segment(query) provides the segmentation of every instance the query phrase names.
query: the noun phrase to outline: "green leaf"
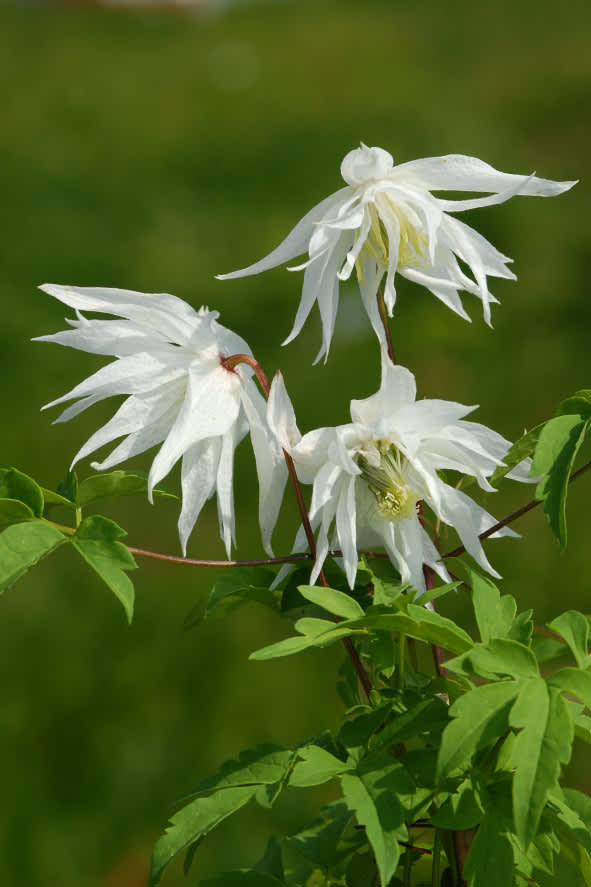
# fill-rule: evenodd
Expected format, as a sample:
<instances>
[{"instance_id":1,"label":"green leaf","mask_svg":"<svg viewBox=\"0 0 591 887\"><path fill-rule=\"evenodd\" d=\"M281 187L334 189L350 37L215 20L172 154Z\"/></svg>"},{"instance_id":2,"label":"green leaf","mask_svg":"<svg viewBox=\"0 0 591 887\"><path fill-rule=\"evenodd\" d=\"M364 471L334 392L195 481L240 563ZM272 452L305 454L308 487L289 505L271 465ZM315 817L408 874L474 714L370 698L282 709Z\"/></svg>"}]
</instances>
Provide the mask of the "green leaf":
<instances>
[{"instance_id":1,"label":"green leaf","mask_svg":"<svg viewBox=\"0 0 591 887\"><path fill-rule=\"evenodd\" d=\"M351 620L363 618L364 614L363 608L359 604L353 597L335 589L316 586L311 586L301 585L297 587L301 595L309 601L321 607L329 612L346 620Z\"/></svg>"},{"instance_id":2,"label":"green leaf","mask_svg":"<svg viewBox=\"0 0 591 887\"><path fill-rule=\"evenodd\" d=\"M239 870L233 872L225 873L200 881L200 887L235 887L266 887L285 887L284 882L279 880L271 875L252 870Z\"/></svg>"},{"instance_id":3,"label":"green leaf","mask_svg":"<svg viewBox=\"0 0 591 887\"><path fill-rule=\"evenodd\" d=\"M531 471L532 476L543 475L536 489L536 497L544 502L544 510L548 516L551 528L563 548L567 545L566 504L569 477L571 473L575 457L586 434L591 420L583 418L579 415L560 415L549 421L542 430L535 453Z\"/></svg>"},{"instance_id":4,"label":"green leaf","mask_svg":"<svg viewBox=\"0 0 591 887\"><path fill-rule=\"evenodd\" d=\"M556 672L546 679L549 687L554 687L561 691L573 693L576 696L584 703L587 708L591 709L591 673L572 667L567 667Z\"/></svg>"},{"instance_id":5,"label":"green leaf","mask_svg":"<svg viewBox=\"0 0 591 887\"><path fill-rule=\"evenodd\" d=\"M257 784L223 789L210 796L197 798L174 815L171 819L171 825L157 842L154 848L149 883L149 887L155 887L160 883L165 870L171 861L181 852L195 842L201 840L222 821L245 805L253 797L257 790Z\"/></svg>"},{"instance_id":6,"label":"green leaf","mask_svg":"<svg viewBox=\"0 0 591 887\"><path fill-rule=\"evenodd\" d=\"M352 773L345 773L340 777L345 801L349 809L354 812L360 825L365 827L366 834L374 853L382 887L388 885L396 870L400 856L399 839L403 840L408 836L404 822L404 811L397 798L397 794L391 790L377 790L373 781L368 788L367 781Z\"/></svg>"},{"instance_id":7,"label":"green leaf","mask_svg":"<svg viewBox=\"0 0 591 887\"><path fill-rule=\"evenodd\" d=\"M7 498L0 498L0 527L10 526L10 525L34 519L34 514L30 507L20 500Z\"/></svg>"},{"instance_id":8,"label":"green leaf","mask_svg":"<svg viewBox=\"0 0 591 887\"><path fill-rule=\"evenodd\" d=\"M39 518L43 515L44 500L41 488L32 478L17 470L13 468L9 469L0 469L0 498L7 499L17 500L24 503L31 511L34 516Z\"/></svg>"},{"instance_id":9,"label":"green leaf","mask_svg":"<svg viewBox=\"0 0 591 887\"><path fill-rule=\"evenodd\" d=\"M83 520L71 540L74 547L83 558L90 565L113 592L123 605L129 622L133 615L134 593L133 584L124 571L135 569L137 565L127 547L118 540L126 535L125 531L112 521L102 516L96 515Z\"/></svg>"},{"instance_id":10,"label":"green leaf","mask_svg":"<svg viewBox=\"0 0 591 887\"><path fill-rule=\"evenodd\" d=\"M269 587L273 582L276 576L275 572L267 567L256 566L254 567L236 567L227 570L218 577L211 591L204 612L201 607L188 615L184 626L186 630L201 622L203 618L209 618L215 609L217 615L225 616L243 604L253 601L264 605L278 613L281 601L281 592L277 590L271 591Z\"/></svg>"},{"instance_id":11,"label":"green leaf","mask_svg":"<svg viewBox=\"0 0 591 887\"><path fill-rule=\"evenodd\" d=\"M237 758L225 761L214 775L204 780L194 789L185 798L225 788L249 785L272 785L282 780L290 766L292 758L297 754L282 745L271 743L262 743L253 748L242 751Z\"/></svg>"},{"instance_id":12,"label":"green leaf","mask_svg":"<svg viewBox=\"0 0 591 887\"><path fill-rule=\"evenodd\" d=\"M40 560L66 541L67 537L54 527L49 524L35 520L25 523L11 525L0 534L0 592L4 591L12 585Z\"/></svg>"},{"instance_id":13,"label":"green leaf","mask_svg":"<svg viewBox=\"0 0 591 887\"><path fill-rule=\"evenodd\" d=\"M65 506L71 509L75 509L75 502L72 501L60 494L41 486L42 493L44 498L46 508L52 505L58 505Z\"/></svg>"},{"instance_id":14,"label":"green leaf","mask_svg":"<svg viewBox=\"0 0 591 887\"><path fill-rule=\"evenodd\" d=\"M372 752L397 743L402 743L417 737L425 737L439 734L447 724L449 719L449 706L438 696L423 699L400 714L396 714L374 737L371 743Z\"/></svg>"},{"instance_id":15,"label":"green leaf","mask_svg":"<svg viewBox=\"0 0 591 887\"><path fill-rule=\"evenodd\" d=\"M369 572L373 589L373 604L378 605L391 606L394 602L408 586L400 583L400 581L397 577L390 561L385 559L370 559L363 556L361 563L365 569Z\"/></svg>"},{"instance_id":16,"label":"green leaf","mask_svg":"<svg viewBox=\"0 0 591 887\"><path fill-rule=\"evenodd\" d=\"M502 478L522 461L533 454L539 439L541 432L547 423L542 423L532 429L515 442L506 453L503 460L503 465L497 467L489 479L492 485L495 487Z\"/></svg>"},{"instance_id":17,"label":"green leaf","mask_svg":"<svg viewBox=\"0 0 591 887\"><path fill-rule=\"evenodd\" d=\"M78 479L75 471L69 470L64 480L58 484L56 494L61 499L63 498L69 505L78 506Z\"/></svg>"},{"instance_id":18,"label":"green leaf","mask_svg":"<svg viewBox=\"0 0 591 887\"><path fill-rule=\"evenodd\" d=\"M493 638L506 638L512 626L516 611L516 602L512 596L506 595L501 598L499 590L491 580L471 570L470 575L470 582L472 589L472 600L481 640L486 643Z\"/></svg>"},{"instance_id":19,"label":"green leaf","mask_svg":"<svg viewBox=\"0 0 591 887\"><path fill-rule=\"evenodd\" d=\"M498 675L506 675L516 678L538 677L539 673L537 662L533 651L524 645L512 640L499 638L494 638L486 644L478 644L466 654L446 662L446 668L456 672L488 678L493 678Z\"/></svg>"},{"instance_id":20,"label":"green leaf","mask_svg":"<svg viewBox=\"0 0 591 887\"><path fill-rule=\"evenodd\" d=\"M362 834L343 838L343 833L351 819L351 813L341 800L328 805L321 811L322 817L316 820L310 828L283 840L282 847L283 879L287 885L309 885L309 887L336 887L344 884L344 873L350 859L364 841Z\"/></svg>"},{"instance_id":21,"label":"green leaf","mask_svg":"<svg viewBox=\"0 0 591 887\"><path fill-rule=\"evenodd\" d=\"M588 652L589 640L589 624L584 615L579 612L570 610L563 613L547 625L549 628L564 638L580 668L585 669L590 665L591 657Z\"/></svg>"},{"instance_id":22,"label":"green leaf","mask_svg":"<svg viewBox=\"0 0 591 887\"><path fill-rule=\"evenodd\" d=\"M301 759L295 766L290 779L290 786L301 787L320 785L341 774L354 768L355 764L342 761L323 748L313 745L298 748L298 754Z\"/></svg>"},{"instance_id":23,"label":"green leaf","mask_svg":"<svg viewBox=\"0 0 591 887\"><path fill-rule=\"evenodd\" d=\"M142 472L121 470L117 470L109 473L93 475L81 481L79 485L77 503L79 507L84 507L93 502L108 498L137 495L148 496L148 475ZM164 489L156 487L153 491L154 495L177 499L178 497Z\"/></svg>"},{"instance_id":24,"label":"green leaf","mask_svg":"<svg viewBox=\"0 0 591 887\"><path fill-rule=\"evenodd\" d=\"M481 822L484 813L483 796L486 801L486 791L477 772L475 772L462 782L458 788L444 803L432 818L433 825L437 827L452 830L464 830L473 828Z\"/></svg>"},{"instance_id":25,"label":"green leaf","mask_svg":"<svg viewBox=\"0 0 591 887\"><path fill-rule=\"evenodd\" d=\"M470 887L513 887L514 881L514 856L510 841L502 820L493 808L489 808L475 835L464 868L464 876L470 880Z\"/></svg>"},{"instance_id":26,"label":"green leaf","mask_svg":"<svg viewBox=\"0 0 591 887\"><path fill-rule=\"evenodd\" d=\"M584 418L591 417L591 389L583 389L561 402L557 411L557 415L577 414Z\"/></svg>"},{"instance_id":27,"label":"green leaf","mask_svg":"<svg viewBox=\"0 0 591 887\"><path fill-rule=\"evenodd\" d=\"M473 647L474 643L468 634L451 620L433 611L417 605L408 605L408 615L419 623L420 627L421 639L441 646L455 653L462 653ZM417 638L417 634L407 633Z\"/></svg>"},{"instance_id":28,"label":"green leaf","mask_svg":"<svg viewBox=\"0 0 591 887\"><path fill-rule=\"evenodd\" d=\"M520 730L513 745L512 760L515 771L513 782L513 804L516 833L525 851L537 832L540 819L548 794L557 784L561 763L567 763L570 758L573 735L573 726L565 701L558 690L548 686L542 678L534 678L523 683L518 697L510 713L510 726Z\"/></svg>"},{"instance_id":29,"label":"green leaf","mask_svg":"<svg viewBox=\"0 0 591 887\"><path fill-rule=\"evenodd\" d=\"M509 712L520 687L517 682L502 682L489 684L477 687L458 699L450 708L449 712L453 719L443 732L438 762L438 780L442 780L455 770L468 767L477 751L487 747L503 735L508 728Z\"/></svg>"}]
</instances>

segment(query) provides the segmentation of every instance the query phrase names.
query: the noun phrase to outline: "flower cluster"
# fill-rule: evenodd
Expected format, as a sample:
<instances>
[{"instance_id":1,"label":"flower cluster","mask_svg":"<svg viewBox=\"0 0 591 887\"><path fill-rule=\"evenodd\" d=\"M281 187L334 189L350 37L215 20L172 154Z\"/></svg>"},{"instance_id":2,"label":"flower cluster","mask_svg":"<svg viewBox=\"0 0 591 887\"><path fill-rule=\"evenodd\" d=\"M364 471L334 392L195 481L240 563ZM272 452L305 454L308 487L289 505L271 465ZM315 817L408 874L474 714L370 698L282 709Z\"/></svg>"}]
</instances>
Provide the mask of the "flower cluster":
<instances>
[{"instance_id":1,"label":"flower cluster","mask_svg":"<svg viewBox=\"0 0 591 887\"><path fill-rule=\"evenodd\" d=\"M488 290L487 276L516 279L507 266L509 260L476 231L448 214L501 203L516 195L554 196L571 188L576 182L556 182L531 176L502 173L477 158L459 155L420 159L395 166L392 156L384 149L362 145L345 156L340 171L347 186L317 204L300 221L280 245L263 259L242 270L219 276L219 280L260 273L308 252L308 261L289 270L305 270L302 296L292 331L283 344L290 342L301 330L313 306L317 301L322 321L322 346L316 360L328 355L338 307L340 281L348 280L355 269L363 303L379 341L386 342L376 299L379 286L385 276L383 297L390 318L396 301L395 272L429 289L435 296L459 315L470 321L459 296L460 289L477 296L482 302L485 321L490 324L492 303L497 301ZM432 191L488 192L490 196L460 200L447 200L433 196ZM462 270L458 260L469 266L473 280Z\"/></svg>"},{"instance_id":2,"label":"flower cluster","mask_svg":"<svg viewBox=\"0 0 591 887\"><path fill-rule=\"evenodd\" d=\"M339 549L349 586L355 581L359 551L375 545L384 548L403 581L423 590L425 566L446 580L449 576L422 518L426 506L439 522L454 527L467 550L481 567L494 575L478 537L496 523L492 516L440 473L444 471L474 478L481 489L491 491L490 476L505 458L510 442L484 426L464 419L475 408L440 400L416 400L415 376L388 356L386 315L393 316L396 273L426 287L454 312L469 320L459 295L462 290L480 298L485 321L490 324L492 303L497 301L488 289L488 277L514 278L503 255L482 236L450 214L501 203L516 195L553 196L575 184L500 172L477 158L457 154L394 165L392 155L380 148L363 146L347 154L340 168L346 186L314 207L266 258L225 278L255 274L307 252L302 295L288 343L298 334L316 301L322 319L322 345L317 360L328 355L337 315L340 282L356 274L363 303L380 344L382 356L382 385L374 396L351 402L351 423L301 434L280 374L274 379L267 407L253 380L254 359L246 341L217 322L218 313L202 307L198 312L175 296L121 290L47 285L41 288L77 312L69 330L38 338L116 359L47 406L74 400L55 421L66 421L111 394L128 396L111 419L82 446L72 464L120 438L121 442L95 469L106 469L159 445L149 472L149 492L182 459L182 507L178 527L183 553L203 505L217 492L220 533L229 556L235 538L233 463L235 447L250 432L259 480L259 519L264 547L269 553L287 476L284 454L293 459L300 482L312 485L310 521L318 539L312 582L317 580L330 548ZM430 192L483 192L488 196L446 200ZM528 480L528 462L509 473L517 480ZM117 319L87 318L81 311L106 313ZM302 527L293 550L304 550L306 538ZM506 528L495 535L516 535Z\"/></svg>"},{"instance_id":3,"label":"flower cluster","mask_svg":"<svg viewBox=\"0 0 591 887\"><path fill-rule=\"evenodd\" d=\"M44 408L76 399L55 421L64 422L111 395L129 395L109 422L92 435L76 455L71 465L120 437L125 438L101 463L91 463L96 470L108 469L161 443L149 473L149 494L181 458L182 507L178 527L183 552L202 507L216 490L220 531L229 557L235 535L233 492L233 460L235 447L250 432L260 485L259 518L265 549L272 555L270 541L287 477L281 449L267 427L265 401L253 381L251 367L240 364L228 370L223 362L234 354L252 354L244 339L217 323L218 312L202 307L198 312L181 300L169 294L146 294L125 290L44 285L41 289L77 311L77 320L68 321L72 329L38 338L97 354L118 358ZM114 314L119 320L87 319L81 310Z\"/></svg>"}]
</instances>

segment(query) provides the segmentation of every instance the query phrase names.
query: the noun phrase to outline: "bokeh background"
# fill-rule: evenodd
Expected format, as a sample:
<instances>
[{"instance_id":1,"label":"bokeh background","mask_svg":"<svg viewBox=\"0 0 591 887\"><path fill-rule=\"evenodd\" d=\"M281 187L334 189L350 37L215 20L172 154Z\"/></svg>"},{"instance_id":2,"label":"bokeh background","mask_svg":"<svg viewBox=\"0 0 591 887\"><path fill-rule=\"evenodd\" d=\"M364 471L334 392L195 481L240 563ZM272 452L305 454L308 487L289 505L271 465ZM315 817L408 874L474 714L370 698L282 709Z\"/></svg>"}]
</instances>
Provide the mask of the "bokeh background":
<instances>
[{"instance_id":1,"label":"bokeh background","mask_svg":"<svg viewBox=\"0 0 591 887\"><path fill-rule=\"evenodd\" d=\"M278 269L259 277L218 283L213 275L239 268L264 255L315 202L339 187L339 161L361 141L389 149L397 160L454 152L476 155L507 171L583 181L570 193L552 200L525 198L463 217L514 259L519 282L495 281L494 332L484 325L478 300L464 297L473 325L458 319L429 294L401 280L393 334L398 357L416 373L421 395L481 404L477 418L511 438L552 414L560 398L591 384L589 273L590 91L589 4L518 0L485 6L462 0L284 2L121 9L53 4L0 7L0 125L1 463L27 471L48 487L56 487L78 447L115 409L108 401L63 426L38 409L99 367L100 359L28 340L64 328L65 309L35 288L43 282L117 286L176 295L221 310L221 321L246 338L269 374L282 367L303 429L346 421L348 400L373 393L379 380L376 347L354 291L346 292L329 363L311 368L321 338L316 315L295 342L282 350L299 298L301 276ZM341 718L334 686L341 650L318 651L270 664L247 662L248 652L287 634L288 627L256 605L183 634L185 614L206 597L217 573L144 561L134 575L137 595L136 621L128 628L121 607L68 550L59 550L0 600L0 884L34 887L134 887L145 884L151 850L176 799L226 758L259 741L297 743ZM567 607L589 609L589 478L570 489L569 554L561 555L539 511L520 521L524 540L490 543L490 556L506 578L502 589L517 596L520 609L534 605L540 623ZM283 833L300 828L325 797L293 791L271 812L249 808L204 841L187 882L176 864L164 882L172 887L254 861L272 830ZM105 510L126 528L132 545L178 554L176 502L127 500ZM246 442L240 450L237 488L239 557L260 556L251 457ZM193 557L223 557L213 505L203 513L189 548ZM486 504L499 517L528 499L530 489L503 490ZM588 748L581 748L570 767L570 783L591 791ZM275 546L283 553L290 547L295 521L287 501ZM449 605L470 625L468 602L460 592Z\"/></svg>"}]
</instances>

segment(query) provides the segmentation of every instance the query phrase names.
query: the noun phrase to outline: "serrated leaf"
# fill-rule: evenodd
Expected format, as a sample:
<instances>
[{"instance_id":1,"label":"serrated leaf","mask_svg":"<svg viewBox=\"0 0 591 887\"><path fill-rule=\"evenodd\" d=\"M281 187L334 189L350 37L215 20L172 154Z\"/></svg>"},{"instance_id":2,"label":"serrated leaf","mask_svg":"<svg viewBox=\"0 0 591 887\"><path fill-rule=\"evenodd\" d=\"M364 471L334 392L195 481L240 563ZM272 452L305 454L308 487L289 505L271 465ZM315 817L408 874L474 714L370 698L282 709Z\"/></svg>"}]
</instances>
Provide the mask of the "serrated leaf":
<instances>
[{"instance_id":1,"label":"serrated leaf","mask_svg":"<svg viewBox=\"0 0 591 887\"><path fill-rule=\"evenodd\" d=\"M137 568L134 558L125 545L119 541L127 533L114 522L100 515L95 515L83 520L71 540L74 547L83 558L96 572L121 602L130 623L133 615L134 593L133 585L125 571Z\"/></svg>"},{"instance_id":2,"label":"serrated leaf","mask_svg":"<svg viewBox=\"0 0 591 887\"><path fill-rule=\"evenodd\" d=\"M476 675L490 679L498 675L506 675L516 678L538 677L539 673L537 662L532 650L524 645L512 640L501 638L494 638L486 644L479 644L467 653L446 662L446 668L463 674Z\"/></svg>"},{"instance_id":3,"label":"serrated leaf","mask_svg":"<svg viewBox=\"0 0 591 887\"><path fill-rule=\"evenodd\" d=\"M402 743L414 738L429 736L440 733L449 720L449 706L441 699L435 696L423 699L400 714L395 715L394 719L388 722L374 737L371 743L371 751L376 751L396 743Z\"/></svg>"},{"instance_id":4,"label":"serrated leaf","mask_svg":"<svg viewBox=\"0 0 591 887\"><path fill-rule=\"evenodd\" d=\"M541 423L525 434L510 447L503 459L503 465L497 467L489 479L492 485L496 486L503 477L526 458L532 455L535 449L542 431L546 423ZM536 474L532 470L531 474Z\"/></svg>"},{"instance_id":5,"label":"serrated leaf","mask_svg":"<svg viewBox=\"0 0 591 887\"><path fill-rule=\"evenodd\" d=\"M571 610L563 613L547 625L549 628L564 638L580 668L584 669L588 667L591 661L591 657L588 652L589 642L589 623L582 613Z\"/></svg>"},{"instance_id":6,"label":"serrated leaf","mask_svg":"<svg viewBox=\"0 0 591 887\"><path fill-rule=\"evenodd\" d=\"M200 608L190 614L185 621L185 629L187 630L197 624L204 618L209 618L215 609L217 615L226 615L243 604L253 601L264 605L278 612L281 604L281 592L277 590L271 591L269 586L273 583L276 575L274 571L268 568L260 566L251 567L236 567L225 571L216 581L211 591L204 611Z\"/></svg>"},{"instance_id":7,"label":"serrated leaf","mask_svg":"<svg viewBox=\"0 0 591 887\"><path fill-rule=\"evenodd\" d=\"M591 673L572 667L568 667L559 670L547 678L547 684L560 690L572 693L580 699L588 709L591 709Z\"/></svg>"},{"instance_id":8,"label":"serrated leaf","mask_svg":"<svg viewBox=\"0 0 591 887\"><path fill-rule=\"evenodd\" d=\"M35 520L10 526L0 534L0 592L4 591L12 585L40 560L60 545L67 541L67 537L54 527L49 524Z\"/></svg>"},{"instance_id":9,"label":"serrated leaf","mask_svg":"<svg viewBox=\"0 0 591 887\"><path fill-rule=\"evenodd\" d=\"M440 782L456 769L468 767L476 751L487 747L503 735L508 728L509 712L520 687L517 682L502 682L484 685L475 688L458 699L450 708L449 712L453 719L443 732L438 762L438 778Z\"/></svg>"},{"instance_id":10,"label":"serrated leaf","mask_svg":"<svg viewBox=\"0 0 591 887\"><path fill-rule=\"evenodd\" d=\"M514 860L513 849L502 820L494 808L489 808L477 831L469 851L464 868L464 877L470 879L470 887L513 887L514 881Z\"/></svg>"},{"instance_id":11,"label":"serrated leaf","mask_svg":"<svg viewBox=\"0 0 591 887\"><path fill-rule=\"evenodd\" d=\"M41 486L46 508L52 505L59 505L67 507L74 510L76 506L74 502L66 498L63 495Z\"/></svg>"},{"instance_id":12,"label":"serrated leaf","mask_svg":"<svg viewBox=\"0 0 591 887\"><path fill-rule=\"evenodd\" d=\"M382 887L386 887L395 873L400 855L399 839L405 840L407 834L404 822L404 811L392 791L380 791L373 797L365 783L357 774L346 773L341 776L341 781L344 798L348 808L355 814L360 825L365 827L366 835L374 853Z\"/></svg>"},{"instance_id":13,"label":"serrated leaf","mask_svg":"<svg viewBox=\"0 0 591 887\"><path fill-rule=\"evenodd\" d=\"M174 815L171 819L171 824L154 847L149 883L149 887L155 887L159 884L168 865L178 854L195 842L203 838L222 821L245 805L253 797L257 790L257 784L223 789L210 796L197 798Z\"/></svg>"},{"instance_id":14,"label":"serrated leaf","mask_svg":"<svg viewBox=\"0 0 591 887\"><path fill-rule=\"evenodd\" d=\"M347 771L354 769L355 764L344 762L319 746L309 745L298 748L298 754L301 759L294 767L290 780L290 786L299 787L308 787L323 784Z\"/></svg>"},{"instance_id":15,"label":"serrated leaf","mask_svg":"<svg viewBox=\"0 0 591 887\"><path fill-rule=\"evenodd\" d=\"M78 506L78 480L76 472L72 470L69 470L64 479L57 485L56 495L66 500L71 505Z\"/></svg>"},{"instance_id":16,"label":"serrated leaf","mask_svg":"<svg viewBox=\"0 0 591 887\"><path fill-rule=\"evenodd\" d=\"M478 773L473 773L459 785L457 789L444 803L432 818L433 825L437 827L452 830L464 830L473 828L479 824L483 818L485 807L483 803L483 796L486 803L486 789L482 784Z\"/></svg>"},{"instance_id":17,"label":"serrated leaf","mask_svg":"<svg viewBox=\"0 0 591 887\"><path fill-rule=\"evenodd\" d=\"M43 515L44 500L41 488L31 477L13 468L8 469L0 469L0 498L7 499L17 500L24 503L31 511L34 516L39 518Z\"/></svg>"},{"instance_id":18,"label":"serrated leaf","mask_svg":"<svg viewBox=\"0 0 591 887\"><path fill-rule=\"evenodd\" d=\"M363 839L361 835L349 837L343 840L343 832L350 821L352 814L342 800L330 804L323 808L321 817L314 822L311 827L282 841L282 858L285 883L291 885L307 884L311 887L336 887L345 884L344 873L348 862L359 846Z\"/></svg>"},{"instance_id":19,"label":"serrated leaf","mask_svg":"<svg viewBox=\"0 0 591 887\"><path fill-rule=\"evenodd\" d=\"M372 559L362 558L361 563L370 575L373 588L373 601L375 605L382 605L391 606L394 602L408 586L400 583L389 560Z\"/></svg>"},{"instance_id":20,"label":"serrated leaf","mask_svg":"<svg viewBox=\"0 0 591 887\"><path fill-rule=\"evenodd\" d=\"M121 470L117 470L104 474L98 474L89 477L80 482L78 489L77 503L79 507L84 507L93 502L108 498L137 495L148 496L148 475L142 472ZM176 495L162 488L155 487L152 494L156 495L176 499Z\"/></svg>"},{"instance_id":21,"label":"serrated leaf","mask_svg":"<svg viewBox=\"0 0 591 887\"><path fill-rule=\"evenodd\" d=\"M470 571L470 582L472 590L472 600L481 640L485 643L494 638L505 638L511 628L516 612L516 603L514 598L509 595L501 596L499 591L495 584L487 577L482 576L474 571Z\"/></svg>"},{"instance_id":22,"label":"serrated leaf","mask_svg":"<svg viewBox=\"0 0 591 887\"><path fill-rule=\"evenodd\" d=\"M536 489L536 497L544 502L544 511L548 516L551 529L564 549L567 539L566 514L566 503L569 477L571 473L575 457L586 434L591 420L583 418L579 415L568 414L559 416L549 421L540 434L531 469L532 475L543 475Z\"/></svg>"},{"instance_id":23,"label":"serrated leaf","mask_svg":"<svg viewBox=\"0 0 591 887\"><path fill-rule=\"evenodd\" d=\"M330 588L315 586L299 585L298 590L301 595L309 601L321 607L329 612L346 620L352 620L363 618L364 614L364 610L354 598L340 591Z\"/></svg>"},{"instance_id":24,"label":"serrated leaf","mask_svg":"<svg viewBox=\"0 0 591 887\"><path fill-rule=\"evenodd\" d=\"M567 763L570 758L573 736L573 725L565 702L558 690L547 685L541 677L524 682L510 714L510 725L519 731L513 747L512 760L515 770L513 781L513 803L515 826L522 847L525 851L536 834L548 793L556 786L562 763Z\"/></svg>"},{"instance_id":25,"label":"serrated leaf","mask_svg":"<svg viewBox=\"0 0 591 887\"><path fill-rule=\"evenodd\" d=\"M421 631L421 639L441 646L455 653L462 653L474 646L474 642L468 634L451 620L433 611L417 605L408 605L408 615L419 623Z\"/></svg>"},{"instance_id":26,"label":"serrated leaf","mask_svg":"<svg viewBox=\"0 0 591 887\"><path fill-rule=\"evenodd\" d=\"M578 391L573 395L561 402L557 411L557 415L577 414L584 418L591 418L591 389L584 389Z\"/></svg>"},{"instance_id":27,"label":"serrated leaf","mask_svg":"<svg viewBox=\"0 0 591 887\"><path fill-rule=\"evenodd\" d=\"M17 523L34 519L34 514L30 507L20 500L7 498L0 498L0 527L5 527Z\"/></svg>"},{"instance_id":28,"label":"serrated leaf","mask_svg":"<svg viewBox=\"0 0 591 887\"><path fill-rule=\"evenodd\" d=\"M253 748L242 751L237 758L225 761L214 775L204 780L184 798L225 788L249 785L272 785L282 780L289 767L295 753L282 745L271 743L261 743Z\"/></svg>"}]
</instances>

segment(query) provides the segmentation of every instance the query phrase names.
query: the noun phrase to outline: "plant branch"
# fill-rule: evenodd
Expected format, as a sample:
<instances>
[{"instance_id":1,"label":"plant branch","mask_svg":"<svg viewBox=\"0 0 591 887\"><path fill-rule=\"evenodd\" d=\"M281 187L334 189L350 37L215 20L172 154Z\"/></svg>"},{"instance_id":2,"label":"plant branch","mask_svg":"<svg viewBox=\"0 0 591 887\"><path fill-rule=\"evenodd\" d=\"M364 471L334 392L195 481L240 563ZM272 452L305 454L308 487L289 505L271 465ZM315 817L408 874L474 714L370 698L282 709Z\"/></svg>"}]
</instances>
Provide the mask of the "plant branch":
<instances>
[{"instance_id":1,"label":"plant branch","mask_svg":"<svg viewBox=\"0 0 591 887\"><path fill-rule=\"evenodd\" d=\"M316 544L308 513L301 489L294 462L290 454L283 448L284 456L290 480L296 499L302 523L312 558L316 560ZM254 357L246 354L236 354L223 360L222 365L231 372L239 363L245 363L253 369L268 401L270 393L270 386L266 375ZM344 646L352 662L365 693L368 698L373 687L355 646L349 637L343 639ZM319 574L319 579L322 586L326 588L330 586L323 569ZM337 616L334 621L341 621Z\"/></svg>"},{"instance_id":2,"label":"plant branch","mask_svg":"<svg viewBox=\"0 0 591 887\"><path fill-rule=\"evenodd\" d=\"M495 524L478 536L480 540L487 538L525 514L542 503L543 500L534 499ZM591 468L591 461L589 461L570 476L567 482L570 484L585 472ZM442 555L442 559L459 556L466 551L466 547L462 545Z\"/></svg>"}]
</instances>

